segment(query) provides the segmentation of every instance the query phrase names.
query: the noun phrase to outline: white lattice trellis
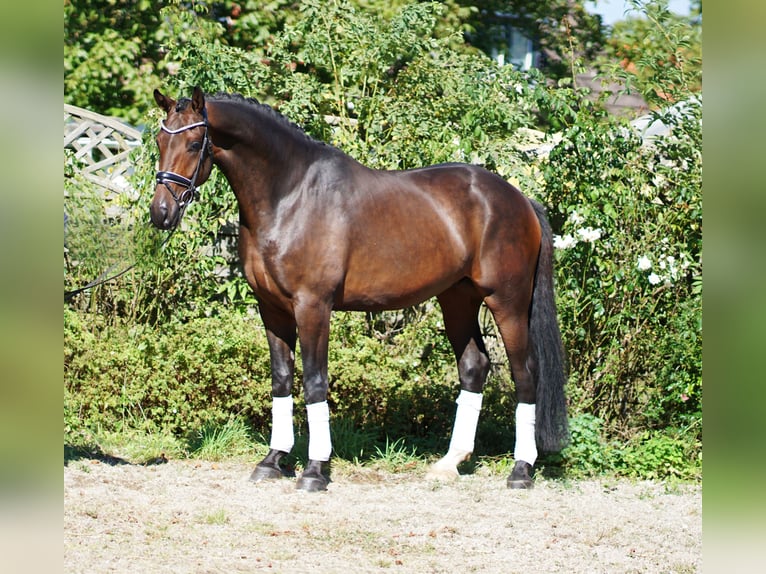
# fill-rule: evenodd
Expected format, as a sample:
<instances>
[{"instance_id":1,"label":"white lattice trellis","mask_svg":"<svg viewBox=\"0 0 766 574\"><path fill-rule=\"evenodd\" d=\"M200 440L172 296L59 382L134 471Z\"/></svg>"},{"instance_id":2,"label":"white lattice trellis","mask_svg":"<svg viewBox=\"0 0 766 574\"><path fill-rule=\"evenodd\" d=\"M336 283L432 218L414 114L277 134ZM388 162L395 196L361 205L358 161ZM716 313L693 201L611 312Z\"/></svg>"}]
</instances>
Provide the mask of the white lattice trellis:
<instances>
[{"instance_id":1,"label":"white lattice trellis","mask_svg":"<svg viewBox=\"0 0 766 574\"><path fill-rule=\"evenodd\" d=\"M125 176L130 168L129 155L132 150L141 144L141 132L113 118L104 116L75 106L64 104L64 147L73 149L76 157L82 161L85 167L81 169L82 176L112 192L121 193L129 189Z\"/></svg>"}]
</instances>

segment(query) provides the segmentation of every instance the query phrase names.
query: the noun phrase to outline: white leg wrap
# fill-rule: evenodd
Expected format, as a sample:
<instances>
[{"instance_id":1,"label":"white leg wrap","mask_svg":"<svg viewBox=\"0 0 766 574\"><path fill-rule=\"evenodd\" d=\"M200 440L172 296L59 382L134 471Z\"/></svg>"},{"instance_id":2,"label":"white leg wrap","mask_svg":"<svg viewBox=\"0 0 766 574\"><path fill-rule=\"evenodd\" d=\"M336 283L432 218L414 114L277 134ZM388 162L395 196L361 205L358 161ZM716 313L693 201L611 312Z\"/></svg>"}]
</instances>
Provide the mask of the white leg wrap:
<instances>
[{"instance_id":1,"label":"white leg wrap","mask_svg":"<svg viewBox=\"0 0 766 574\"><path fill-rule=\"evenodd\" d=\"M457 399L457 409L449 449L446 455L434 464L428 472L428 478L443 480L453 480L459 477L457 467L460 463L469 459L474 447L475 437L483 398L482 394L461 390Z\"/></svg>"},{"instance_id":2,"label":"white leg wrap","mask_svg":"<svg viewBox=\"0 0 766 574\"><path fill-rule=\"evenodd\" d=\"M293 414L293 397L290 395L286 397L273 397L272 412L272 431L270 444L270 448L289 453L294 445Z\"/></svg>"},{"instance_id":3,"label":"white leg wrap","mask_svg":"<svg viewBox=\"0 0 766 574\"><path fill-rule=\"evenodd\" d=\"M535 436L536 404L518 403L516 410L516 438L514 452L514 459L517 461L521 460L534 466L537 456L537 450Z\"/></svg>"},{"instance_id":4,"label":"white leg wrap","mask_svg":"<svg viewBox=\"0 0 766 574\"><path fill-rule=\"evenodd\" d=\"M327 401L307 405L307 414L309 430L309 460L326 461L330 459L332 448L329 421L329 407Z\"/></svg>"},{"instance_id":5,"label":"white leg wrap","mask_svg":"<svg viewBox=\"0 0 766 574\"><path fill-rule=\"evenodd\" d=\"M480 411L481 411L483 397L482 393L477 393L461 390L456 401L458 405L449 448L449 452L458 451L472 453L474 449L475 439Z\"/></svg>"}]
</instances>

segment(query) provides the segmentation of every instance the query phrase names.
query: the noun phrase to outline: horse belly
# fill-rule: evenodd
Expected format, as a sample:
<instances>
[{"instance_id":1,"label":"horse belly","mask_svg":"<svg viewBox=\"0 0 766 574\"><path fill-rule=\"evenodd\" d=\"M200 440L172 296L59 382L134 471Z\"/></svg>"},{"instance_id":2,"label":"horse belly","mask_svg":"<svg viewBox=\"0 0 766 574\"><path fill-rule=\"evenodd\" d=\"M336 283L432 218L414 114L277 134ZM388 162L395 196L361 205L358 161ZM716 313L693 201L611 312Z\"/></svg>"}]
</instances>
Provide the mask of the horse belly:
<instances>
[{"instance_id":1,"label":"horse belly","mask_svg":"<svg viewBox=\"0 0 766 574\"><path fill-rule=\"evenodd\" d=\"M344 283L336 301L335 308L343 310L378 310L397 309L414 305L442 292L465 276L467 272L468 261L462 250L446 246L443 241L439 247L434 241L422 241L423 245L417 247L409 242L380 242L350 258Z\"/></svg>"}]
</instances>

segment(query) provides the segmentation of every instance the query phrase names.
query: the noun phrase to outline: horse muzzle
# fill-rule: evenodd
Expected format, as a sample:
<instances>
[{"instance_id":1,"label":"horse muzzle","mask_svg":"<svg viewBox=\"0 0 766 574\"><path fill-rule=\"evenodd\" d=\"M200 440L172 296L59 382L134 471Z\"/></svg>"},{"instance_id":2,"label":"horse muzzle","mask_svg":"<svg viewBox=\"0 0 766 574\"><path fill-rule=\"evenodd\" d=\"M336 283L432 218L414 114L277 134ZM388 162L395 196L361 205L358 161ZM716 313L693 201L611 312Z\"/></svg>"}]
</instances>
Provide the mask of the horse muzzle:
<instances>
[{"instance_id":1,"label":"horse muzzle","mask_svg":"<svg viewBox=\"0 0 766 574\"><path fill-rule=\"evenodd\" d=\"M180 217L180 210L177 202L169 192L165 184L158 184L156 189L155 196L150 206L150 218L153 225L158 228L164 230L174 229L177 225Z\"/></svg>"}]
</instances>

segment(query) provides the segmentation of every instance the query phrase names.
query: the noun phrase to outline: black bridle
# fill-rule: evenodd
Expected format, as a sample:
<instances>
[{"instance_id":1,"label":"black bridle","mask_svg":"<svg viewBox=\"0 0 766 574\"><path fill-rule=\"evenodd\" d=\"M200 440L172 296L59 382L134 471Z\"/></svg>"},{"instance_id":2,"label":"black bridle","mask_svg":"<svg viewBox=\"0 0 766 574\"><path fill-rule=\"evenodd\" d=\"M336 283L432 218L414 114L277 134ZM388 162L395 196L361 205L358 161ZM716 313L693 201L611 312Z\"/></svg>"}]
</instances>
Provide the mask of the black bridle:
<instances>
[{"instance_id":1,"label":"black bridle","mask_svg":"<svg viewBox=\"0 0 766 574\"><path fill-rule=\"evenodd\" d=\"M212 155L212 143L209 139L208 134L207 110L203 108L202 113L203 121L188 124L179 128L173 129L168 128L162 120L161 123L161 130L171 135L174 135L192 129L200 127L204 127L204 132L202 146L196 167L192 176L190 179L171 171L158 171L156 174L156 182L165 186L177 204L179 209L179 216L176 222L180 222L182 216L187 206L195 200L197 189L196 182L202 166L207 154ZM175 184L186 188L178 195L176 194L170 184Z\"/></svg>"}]
</instances>

